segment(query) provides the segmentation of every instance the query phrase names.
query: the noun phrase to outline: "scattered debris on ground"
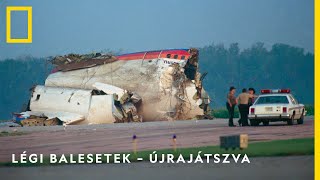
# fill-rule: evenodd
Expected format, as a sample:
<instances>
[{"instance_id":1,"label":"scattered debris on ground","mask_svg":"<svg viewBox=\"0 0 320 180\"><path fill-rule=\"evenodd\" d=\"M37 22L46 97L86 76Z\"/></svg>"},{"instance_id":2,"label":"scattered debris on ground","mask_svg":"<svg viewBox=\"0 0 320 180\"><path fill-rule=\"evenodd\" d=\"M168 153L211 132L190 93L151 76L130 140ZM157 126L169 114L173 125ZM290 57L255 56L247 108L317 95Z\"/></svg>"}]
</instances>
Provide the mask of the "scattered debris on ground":
<instances>
[{"instance_id":1,"label":"scattered debris on ground","mask_svg":"<svg viewBox=\"0 0 320 180\"><path fill-rule=\"evenodd\" d=\"M16 121L10 120L6 121L2 120L1 122L0 120L0 127L21 127L21 125L20 124L15 122Z\"/></svg>"}]
</instances>

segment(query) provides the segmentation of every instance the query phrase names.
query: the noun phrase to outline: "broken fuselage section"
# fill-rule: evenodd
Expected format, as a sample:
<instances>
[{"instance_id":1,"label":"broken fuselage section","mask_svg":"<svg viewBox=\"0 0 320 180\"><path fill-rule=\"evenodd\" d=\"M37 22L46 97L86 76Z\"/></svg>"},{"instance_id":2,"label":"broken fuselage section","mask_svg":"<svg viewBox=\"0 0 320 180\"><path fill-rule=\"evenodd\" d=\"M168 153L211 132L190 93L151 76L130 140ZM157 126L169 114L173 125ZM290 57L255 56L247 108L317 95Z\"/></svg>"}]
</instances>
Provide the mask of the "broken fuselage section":
<instances>
[{"instance_id":1,"label":"broken fuselage section","mask_svg":"<svg viewBox=\"0 0 320 180\"><path fill-rule=\"evenodd\" d=\"M203 77L198 70L198 60L199 54L197 49L183 49L152 51L134 53L117 56L104 55L98 54L91 57L76 55L59 56L51 61L57 66L53 73L48 76L45 82L45 86L36 86L33 90L32 97L30 101L30 109L29 114L42 114L51 119L54 115L65 123L74 124L95 124L121 122L142 121L179 120L210 117L209 108L210 99L202 85Z\"/></svg>"}]
</instances>

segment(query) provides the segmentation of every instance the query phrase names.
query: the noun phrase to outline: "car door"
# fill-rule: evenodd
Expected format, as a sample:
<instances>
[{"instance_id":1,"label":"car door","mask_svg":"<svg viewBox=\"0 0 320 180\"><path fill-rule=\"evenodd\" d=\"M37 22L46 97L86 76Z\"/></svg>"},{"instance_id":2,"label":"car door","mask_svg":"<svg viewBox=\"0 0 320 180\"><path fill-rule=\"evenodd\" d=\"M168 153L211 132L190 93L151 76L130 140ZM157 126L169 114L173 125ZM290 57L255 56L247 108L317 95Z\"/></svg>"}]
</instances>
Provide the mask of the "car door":
<instances>
[{"instance_id":1,"label":"car door","mask_svg":"<svg viewBox=\"0 0 320 180\"><path fill-rule=\"evenodd\" d=\"M298 104L297 100L291 95L289 95L289 97L293 107L291 107L295 109L295 115L294 119L299 119L301 117L302 111L302 106L299 105L301 104Z\"/></svg>"},{"instance_id":2,"label":"car door","mask_svg":"<svg viewBox=\"0 0 320 180\"><path fill-rule=\"evenodd\" d=\"M299 108L299 117L297 118L300 118L302 114L303 116L304 114L304 107L305 109L304 104L300 104L297 100L298 99L294 99L296 98L292 96L295 101L296 101L297 105Z\"/></svg>"}]
</instances>

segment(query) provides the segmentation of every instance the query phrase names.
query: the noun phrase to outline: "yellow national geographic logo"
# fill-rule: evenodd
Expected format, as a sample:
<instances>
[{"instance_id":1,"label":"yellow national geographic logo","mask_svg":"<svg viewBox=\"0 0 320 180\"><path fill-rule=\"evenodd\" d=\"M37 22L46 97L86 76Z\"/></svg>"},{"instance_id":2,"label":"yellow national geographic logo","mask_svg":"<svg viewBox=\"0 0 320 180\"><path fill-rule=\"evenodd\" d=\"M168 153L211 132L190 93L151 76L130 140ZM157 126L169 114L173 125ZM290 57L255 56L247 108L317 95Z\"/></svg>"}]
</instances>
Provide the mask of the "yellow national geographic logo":
<instances>
[{"instance_id":1,"label":"yellow national geographic logo","mask_svg":"<svg viewBox=\"0 0 320 180\"><path fill-rule=\"evenodd\" d=\"M32 43L32 7L30 6L8 6L6 10L6 42L9 43ZM14 11L27 11L28 17L28 34L27 38L11 38L11 12Z\"/></svg>"}]
</instances>

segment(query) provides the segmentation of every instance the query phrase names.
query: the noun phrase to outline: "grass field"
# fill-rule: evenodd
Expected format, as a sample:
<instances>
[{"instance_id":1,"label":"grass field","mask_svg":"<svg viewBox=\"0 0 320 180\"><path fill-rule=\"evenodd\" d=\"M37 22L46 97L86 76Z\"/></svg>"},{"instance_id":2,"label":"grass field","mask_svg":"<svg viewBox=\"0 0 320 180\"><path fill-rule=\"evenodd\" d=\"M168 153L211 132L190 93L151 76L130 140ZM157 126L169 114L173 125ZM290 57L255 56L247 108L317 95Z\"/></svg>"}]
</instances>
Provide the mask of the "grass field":
<instances>
[{"instance_id":1,"label":"grass field","mask_svg":"<svg viewBox=\"0 0 320 180\"><path fill-rule=\"evenodd\" d=\"M192 153L194 157L199 154L197 153L201 150L202 154L221 154L225 153L234 154L247 154L248 157L256 157L279 156L284 156L307 155L314 155L314 138L305 138L303 139L298 139L280 140L264 142L260 142L250 143L248 148L244 150L238 150L240 149L232 150L226 150L222 149L218 146L192 147L194 148L179 148L175 151L172 149L156 150L156 154L160 155L163 154L174 154L176 158L181 154L185 159L189 158ZM130 161L132 162L136 161L137 156L138 157L148 161L149 159L149 155L154 151L140 151L135 154L131 152L125 153L120 154L130 154ZM43 164L34 164L30 163L22 164L13 164L10 162L4 163L0 163L0 166L26 166L59 165L57 164L50 164L49 159L45 158ZM106 162L106 158L102 158L103 162ZM113 163L113 160L109 161Z\"/></svg>"},{"instance_id":2,"label":"grass field","mask_svg":"<svg viewBox=\"0 0 320 180\"><path fill-rule=\"evenodd\" d=\"M13 132L1 131L0 133L0 137L7 136L17 136L27 134L23 132Z\"/></svg>"}]
</instances>

